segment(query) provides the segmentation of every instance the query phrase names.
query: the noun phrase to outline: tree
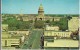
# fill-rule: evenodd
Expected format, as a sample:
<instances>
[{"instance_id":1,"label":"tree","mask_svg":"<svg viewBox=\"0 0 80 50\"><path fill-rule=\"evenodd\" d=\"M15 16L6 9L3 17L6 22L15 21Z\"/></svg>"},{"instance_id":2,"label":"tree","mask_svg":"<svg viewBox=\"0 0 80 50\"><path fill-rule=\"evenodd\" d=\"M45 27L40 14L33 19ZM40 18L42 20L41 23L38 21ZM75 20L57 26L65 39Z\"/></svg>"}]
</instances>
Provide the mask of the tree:
<instances>
[{"instance_id":1,"label":"tree","mask_svg":"<svg viewBox=\"0 0 80 50\"><path fill-rule=\"evenodd\" d=\"M37 28L43 28L44 26L44 21L40 20L39 20L35 22L34 27Z\"/></svg>"},{"instance_id":2,"label":"tree","mask_svg":"<svg viewBox=\"0 0 80 50\"><path fill-rule=\"evenodd\" d=\"M51 24L49 25L58 26L59 26L59 22L57 21L53 21L49 23Z\"/></svg>"},{"instance_id":3,"label":"tree","mask_svg":"<svg viewBox=\"0 0 80 50\"><path fill-rule=\"evenodd\" d=\"M32 20L28 21L31 23L34 21Z\"/></svg>"},{"instance_id":4,"label":"tree","mask_svg":"<svg viewBox=\"0 0 80 50\"><path fill-rule=\"evenodd\" d=\"M11 30L16 30L17 29L16 26L18 22L17 21L15 18L9 18L4 22L6 23L10 26L8 27L10 31Z\"/></svg>"},{"instance_id":5,"label":"tree","mask_svg":"<svg viewBox=\"0 0 80 50\"><path fill-rule=\"evenodd\" d=\"M68 29L68 21L66 17L64 17L59 20L61 21L54 21L50 22L50 25L57 26L59 26L60 30L64 31Z\"/></svg>"},{"instance_id":6,"label":"tree","mask_svg":"<svg viewBox=\"0 0 80 50\"><path fill-rule=\"evenodd\" d=\"M46 23L50 23L50 20L47 20Z\"/></svg>"},{"instance_id":7,"label":"tree","mask_svg":"<svg viewBox=\"0 0 80 50\"><path fill-rule=\"evenodd\" d=\"M17 26L16 25L17 29L21 30L28 29L29 29L30 25L30 22L26 21L27 22L22 21L18 21Z\"/></svg>"},{"instance_id":8,"label":"tree","mask_svg":"<svg viewBox=\"0 0 80 50\"><path fill-rule=\"evenodd\" d=\"M59 25L61 31L62 30L64 31L68 29L68 22L67 18L61 18Z\"/></svg>"},{"instance_id":9,"label":"tree","mask_svg":"<svg viewBox=\"0 0 80 50\"><path fill-rule=\"evenodd\" d=\"M67 16L68 21L69 20L73 18L71 16Z\"/></svg>"},{"instance_id":10,"label":"tree","mask_svg":"<svg viewBox=\"0 0 80 50\"><path fill-rule=\"evenodd\" d=\"M78 30L76 31L71 33L70 37L73 39L73 37L76 37L77 40L79 40L79 31Z\"/></svg>"}]
</instances>

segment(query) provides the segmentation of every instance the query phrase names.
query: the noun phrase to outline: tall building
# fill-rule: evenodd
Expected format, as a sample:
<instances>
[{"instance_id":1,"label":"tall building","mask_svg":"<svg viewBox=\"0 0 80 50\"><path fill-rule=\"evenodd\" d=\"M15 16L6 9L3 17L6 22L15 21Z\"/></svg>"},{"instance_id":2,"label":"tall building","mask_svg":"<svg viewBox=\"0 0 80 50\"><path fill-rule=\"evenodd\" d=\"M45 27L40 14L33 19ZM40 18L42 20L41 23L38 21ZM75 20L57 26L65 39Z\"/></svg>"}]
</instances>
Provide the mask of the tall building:
<instances>
[{"instance_id":1,"label":"tall building","mask_svg":"<svg viewBox=\"0 0 80 50\"><path fill-rule=\"evenodd\" d=\"M38 10L38 16L36 16L36 19L39 20L45 20L44 11L44 9L41 3Z\"/></svg>"},{"instance_id":2,"label":"tall building","mask_svg":"<svg viewBox=\"0 0 80 50\"><path fill-rule=\"evenodd\" d=\"M28 15L25 17L24 18L22 14L19 15L21 16L16 19L19 20L26 21L33 20L33 21L37 20L48 21L46 20L52 21L54 18L54 21L59 21L61 19L59 18L49 16L45 16L44 13L44 9L41 3L38 10L38 15L36 16L33 15L31 16Z\"/></svg>"},{"instance_id":3,"label":"tall building","mask_svg":"<svg viewBox=\"0 0 80 50\"><path fill-rule=\"evenodd\" d=\"M44 10L42 4L40 4L38 11L38 15L40 16L44 16Z\"/></svg>"},{"instance_id":4,"label":"tall building","mask_svg":"<svg viewBox=\"0 0 80 50\"><path fill-rule=\"evenodd\" d=\"M41 3L38 10L38 16L36 16L37 20L44 20L42 21L51 20L52 22L53 18L54 17L46 16L44 14L44 9Z\"/></svg>"}]
</instances>

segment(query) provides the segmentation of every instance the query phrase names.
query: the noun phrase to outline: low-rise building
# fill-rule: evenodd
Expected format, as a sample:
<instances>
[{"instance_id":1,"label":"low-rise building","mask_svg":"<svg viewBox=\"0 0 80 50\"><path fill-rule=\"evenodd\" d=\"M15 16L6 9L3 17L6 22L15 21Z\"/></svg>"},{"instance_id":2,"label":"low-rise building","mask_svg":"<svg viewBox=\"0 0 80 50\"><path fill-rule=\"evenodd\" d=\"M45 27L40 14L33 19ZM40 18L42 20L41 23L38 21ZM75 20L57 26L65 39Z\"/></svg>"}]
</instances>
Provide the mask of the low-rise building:
<instances>
[{"instance_id":1,"label":"low-rise building","mask_svg":"<svg viewBox=\"0 0 80 50\"><path fill-rule=\"evenodd\" d=\"M68 37L69 38L72 32L67 32L63 31L65 32L61 31L44 31L44 36L52 36L56 37L54 36L59 37Z\"/></svg>"},{"instance_id":2,"label":"low-rise building","mask_svg":"<svg viewBox=\"0 0 80 50\"><path fill-rule=\"evenodd\" d=\"M60 21L60 18L62 17L54 17L54 21Z\"/></svg>"},{"instance_id":3,"label":"low-rise building","mask_svg":"<svg viewBox=\"0 0 80 50\"><path fill-rule=\"evenodd\" d=\"M2 24L2 31L7 31L8 29L8 24Z\"/></svg>"},{"instance_id":4,"label":"low-rise building","mask_svg":"<svg viewBox=\"0 0 80 50\"><path fill-rule=\"evenodd\" d=\"M53 42L44 41L44 48L48 48L61 47L65 47L69 48L70 46L70 48L74 47L78 48L79 47L78 43L79 44L77 40L76 41L69 39L65 40L67 39L58 39L60 40L56 40Z\"/></svg>"},{"instance_id":5,"label":"low-rise building","mask_svg":"<svg viewBox=\"0 0 80 50\"><path fill-rule=\"evenodd\" d=\"M12 37L10 36L12 35L7 32L2 32L2 38L7 38Z\"/></svg>"},{"instance_id":6,"label":"low-rise building","mask_svg":"<svg viewBox=\"0 0 80 50\"><path fill-rule=\"evenodd\" d=\"M59 31L59 27L57 26L46 26L46 30L50 30Z\"/></svg>"},{"instance_id":7,"label":"low-rise building","mask_svg":"<svg viewBox=\"0 0 80 50\"><path fill-rule=\"evenodd\" d=\"M11 34L7 32L2 32L2 36L1 43L3 47L7 46L8 47L12 47L10 46L16 47L14 46L19 47L20 43L24 41L22 41L22 36L14 36Z\"/></svg>"},{"instance_id":8,"label":"low-rise building","mask_svg":"<svg viewBox=\"0 0 80 50\"><path fill-rule=\"evenodd\" d=\"M8 31L8 33L13 34L25 35L29 35L29 31Z\"/></svg>"},{"instance_id":9,"label":"low-rise building","mask_svg":"<svg viewBox=\"0 0 80 50\"><path fill-rule=\"evenodd\" d=\"M68 30L70 31L74 31L78 30L79 26L79 21L78 17L71 17L73 18L69 20L68 23Z\"/></svg>"},{"instance_id":10,"label":"low-rise building","mask_svg":"<svg viewBox=\"0 0 80 50\"><path fill-rule=\"evenodd\" d=\"M13 47L2 47L2 50L9 50L10 49L11 50L15 50L17 48Z\"/></svg>"},{"instance_id":11,"label":"low-rise building","mask_svg":"<svg viewBox=\"0 0 80 50\"><path fill-rule=\"evenodd\" d=\"M19 46L20 44L20 38L15 38L17 37L13 38L2 38L1 42L2 46L6 46L11 47Z\"/></svg>"}]
</instances>

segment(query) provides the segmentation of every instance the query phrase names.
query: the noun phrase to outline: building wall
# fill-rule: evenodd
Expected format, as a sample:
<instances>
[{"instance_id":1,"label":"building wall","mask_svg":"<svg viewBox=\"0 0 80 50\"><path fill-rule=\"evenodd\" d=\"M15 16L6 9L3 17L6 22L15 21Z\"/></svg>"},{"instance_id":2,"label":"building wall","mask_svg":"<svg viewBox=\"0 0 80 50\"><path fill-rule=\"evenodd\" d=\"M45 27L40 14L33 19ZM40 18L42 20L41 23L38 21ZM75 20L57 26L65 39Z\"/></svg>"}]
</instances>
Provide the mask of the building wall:
<instances>
[{"instance_id":1,"label":"building wall","mask_svg":"<svg viewBox=\"0 0 80 50\"><path fill-rule=\"evenodd\" d=\"M8 46L15 45L19 45L20 43L20 39L15 39L17 38L13 39L2 39L1 42L2 46Z\"/></svg>"},{"instance_id":2,"label":"building wall","mask_svg":"<svg viewBox=\"0 0 80 50\"><path fill-rule=\"evenodd\" d=\"M78 30L79 26L79 21L78 17L72 17L72 19L68 21L68 27L69 31L74 31Z\"/></svg>"},{"instance_id":3,"label":"building wall","mask_svg":"<svg viewBox=\"0 0 80 50\"><path fill-rule=\"evenodd\" d=\"M7 31L8 29L8 24L2 24L2 31Z\"/></svg>"},{"instance_id":4,"label":"building wall","mask_svg":"<svg viewBox=\"0 0 80 50\"><path fill-rule=\"evenodd\" d=\"M24 35L29 35L29 31L7 31L10 33L14 33Z\"/></svg>"},{"instance_id":5,"label":"building wall","mask_svg":"<svg viewBox=\"0 0 80 50\"><path fill-rule=\"evenodd\" d=\"M72 32L61 32L49 31L45 31L44 34L44 36L54 36L65 37L70 37L71 33Z\"/></svg>"},{"instance_id":6,"label":"building wall","mask_svg":"<svg viewBox=\"0 0 80 50\"><path fill-rule=\"evenodd\" d=\"M65 40L61 39L60 40L56 40L53 42L44 41L44 47L69 47L67 48L72 47L79 47L79 45L77 44L79 44L77 40L74 41L74 40L69 39ZM64 49L63 48L63 50L64 50Z\"/></svg>"},{"instance_id":7,"label":"building wall","mask_svg":"<svg viewBox=\"0 0 80 50\"><path fill-rule=\"evenodd\" d=\"M1 46L5 46L5 40L2 39L1 42Z\"/></svg>"},{"instance_id":8,"label":"building wall","mask_svg":"<svg viewBox=\"0 0 80 50\"><path fill-rule=\"evenodd\" d=\"M38 19L36 20L41 20L42 19L44 21L48 21L46 20L52 21L53 19L53 17L48 16L44 16L40 15L35 17Z\"/></svg>"},{"instance_id":9,"label":"building wall","mask_svg":"<svg viewBox=\"0 0 80 50\"><path fill-rule=\"evenodd\" d=\"M12 36L7 32L2 32L2 38L8 38Z\"/></svg>"},{"instance_id":10,"label":"building wall","mask_svg":"<svg viewBox=\"0 0 80 50\"><path fill-rule=\"evenodd\" d=\"M46 26L46 30L50 30L59 31L59 27L57 26Z\"/></svg>"},{"instance_id":11,"label":"building wall","mask_svg":"<svg viewBox=\"0 0 80 50\"><path fill-rule=\"evenodd\" d=\"M54 17L54 21L60 21L60 18L62 17Z\"/></svg>"}]
</instances>

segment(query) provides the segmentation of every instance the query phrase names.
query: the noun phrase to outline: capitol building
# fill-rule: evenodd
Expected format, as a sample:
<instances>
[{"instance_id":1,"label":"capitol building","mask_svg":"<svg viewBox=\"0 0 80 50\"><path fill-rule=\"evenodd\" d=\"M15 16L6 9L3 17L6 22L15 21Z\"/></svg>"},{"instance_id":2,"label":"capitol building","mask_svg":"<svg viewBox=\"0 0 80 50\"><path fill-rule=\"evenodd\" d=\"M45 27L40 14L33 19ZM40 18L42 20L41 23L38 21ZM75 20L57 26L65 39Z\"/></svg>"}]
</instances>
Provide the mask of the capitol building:
<instances>
[{"instance_id":1,"label":"capitol building","mask_svg":"<svg viewBox=\"0 0 80 50\"><path fill-rule=\"evenodd\" d=\"M38 14L36 16L32 15L28 15L24 17L22 14L20 16L16 17L18 21L19 20L28 21L33 20L33 21L37 20L48 21L46 20L53 21L60 21L60 18L62 17L55 17L49 16L45 16L44 11L44 9L41 3L38 10Z\"/></svg>"}]
</instances>

